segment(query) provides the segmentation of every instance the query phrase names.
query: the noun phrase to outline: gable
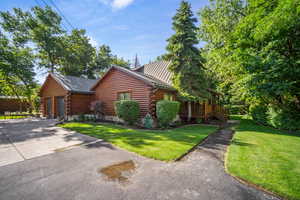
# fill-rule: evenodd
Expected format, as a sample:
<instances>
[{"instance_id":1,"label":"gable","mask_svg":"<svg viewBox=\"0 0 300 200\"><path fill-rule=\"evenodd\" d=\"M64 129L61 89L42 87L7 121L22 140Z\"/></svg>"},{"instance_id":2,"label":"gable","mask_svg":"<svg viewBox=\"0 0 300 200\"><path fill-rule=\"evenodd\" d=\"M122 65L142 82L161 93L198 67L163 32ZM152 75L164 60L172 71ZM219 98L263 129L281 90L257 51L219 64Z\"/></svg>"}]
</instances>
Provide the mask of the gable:
<instances>
[{"instance_id":1,"label":"gable","mask_svg":"<svg viewBox=\"0 0 300 200\"><path fill-rule=\"evenodd\" d=\"M125 82L129 82L129 83L137 85L141 85L145 86L145 87L150 85L151 87L151 84L144 81L123 71L119 70L115 68L111 68L102 78L102 79L98 81L98 83L94 86L93 86L91 90L96 91L100 84L104 84L104 82L110 82L110 84L117 84L117 85Z\"/></svg>"},{"instance_id":2,"label":"gable","mask_svg":"<svg viewBox=\"0 0 300 200\"><path fill-rule=\"evenodd\" d=\"M67 90L59 83L50 75L48 75L46 79L39 92L40 96L63 96L67 94Z\"/></svg>"}]
</instances>

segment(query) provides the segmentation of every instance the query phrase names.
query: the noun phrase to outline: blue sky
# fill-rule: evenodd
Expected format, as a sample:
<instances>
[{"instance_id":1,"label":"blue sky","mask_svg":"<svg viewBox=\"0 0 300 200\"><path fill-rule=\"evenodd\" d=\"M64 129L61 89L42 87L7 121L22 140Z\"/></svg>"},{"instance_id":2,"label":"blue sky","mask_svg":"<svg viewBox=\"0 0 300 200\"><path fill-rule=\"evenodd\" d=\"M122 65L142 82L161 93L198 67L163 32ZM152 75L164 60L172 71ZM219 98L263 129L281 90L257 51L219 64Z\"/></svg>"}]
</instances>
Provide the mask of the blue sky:
<instances>
[{"instance_id":1,"label":"blue sky","mask_svg":"<svg viewBox=\"0 0 300 200\"><path fill-rule=\"evenodd\" d=\"M136 53L142 64L147 63L165 52L166 40L173 33L172 28L172 19L181 0L53 0L69 21L77 28L85 29L93 44L98 46L102 44L110 45L113 53L127 60L132 61ZM14 7L19 7L23 9L27 9L38 4L44 6L45 2L51 6L51 0L1 0L0 11L10 10ZM208 4L210 0L190 0L194 14L201 8ZM62 21L68 29L71 29L65 21Z\"/></svg>"}]
</instances>

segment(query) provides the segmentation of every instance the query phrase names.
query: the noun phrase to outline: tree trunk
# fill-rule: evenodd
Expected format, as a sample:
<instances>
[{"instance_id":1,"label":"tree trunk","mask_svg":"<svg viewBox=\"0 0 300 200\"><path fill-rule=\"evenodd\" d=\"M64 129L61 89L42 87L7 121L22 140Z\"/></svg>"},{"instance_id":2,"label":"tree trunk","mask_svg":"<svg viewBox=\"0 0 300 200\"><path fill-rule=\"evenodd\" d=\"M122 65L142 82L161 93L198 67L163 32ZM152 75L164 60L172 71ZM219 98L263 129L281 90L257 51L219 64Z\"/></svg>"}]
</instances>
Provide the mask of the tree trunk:
<instances>
[{"instance_id":1,"label":"tree trunk","mask_svg":"<svg viewBox=\"0 0 300 200\"><path fill-rule=\"evenodd\" d=\"M191 102L189 100L188 102L188 122L191 122L192 114Z\"/></svg>"}]
</instances>

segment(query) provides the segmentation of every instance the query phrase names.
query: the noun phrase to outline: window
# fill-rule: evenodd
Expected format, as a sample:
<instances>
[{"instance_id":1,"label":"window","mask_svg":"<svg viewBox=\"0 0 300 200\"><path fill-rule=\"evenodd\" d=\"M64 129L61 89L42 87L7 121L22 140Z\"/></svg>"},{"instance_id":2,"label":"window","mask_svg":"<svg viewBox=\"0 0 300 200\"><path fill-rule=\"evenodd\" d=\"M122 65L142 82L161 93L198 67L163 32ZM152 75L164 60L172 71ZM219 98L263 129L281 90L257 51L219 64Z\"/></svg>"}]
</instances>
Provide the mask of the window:
<instances>
[{"instance_id":1,"label":"window","mask_svg":"<svg viewBox=\"0 0 300 200\"><path fill-rule=\"evenodd\" d=\"M164 96L164 100L174 101L172 100L174 100L174 96L171 94L165 93Z\"/></svg>"},{"instance_id":2,"label":"window","mask_svg":"<svg viewBox=\"0 0 300 200\"><path fill-rule=\"evenodd\" d=\"M131 93L129 92L122 92L118 93L118 100L131 100Z\"/></svg>"}]
</instances>

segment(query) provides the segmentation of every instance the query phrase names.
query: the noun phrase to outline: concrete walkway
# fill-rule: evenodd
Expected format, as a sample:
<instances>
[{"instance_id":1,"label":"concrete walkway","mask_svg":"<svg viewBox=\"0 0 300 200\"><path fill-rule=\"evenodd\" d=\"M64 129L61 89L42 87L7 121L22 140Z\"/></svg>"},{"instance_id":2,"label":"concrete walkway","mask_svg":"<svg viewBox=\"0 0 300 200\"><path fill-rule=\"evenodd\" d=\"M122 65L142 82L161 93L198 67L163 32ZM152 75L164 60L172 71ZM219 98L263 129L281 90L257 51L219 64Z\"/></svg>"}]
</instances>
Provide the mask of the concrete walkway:
<instances>
[{"instance_id":1,"label":"concrete walkway","mask_svg":"<svg viewBox=\"0 0 300 200\"><path fill-rule=\"evenodd\" d=\"M263 192L247 186L237 181L229 175L225 173L223 165L223 158L226 147L232 135L231 131L226 129L218 133L212 135L201 145L194 151L180 161L167 163L145 158L121 149L115 147L102 141L47 155L5 166L0 167L0 199L15 200L49 200L69 200L73 199L96 200L126 199L131 200L153 200L157 199L162 200L168 199L173 200L181 200L185 199L190 200L236 200L243 199L247 200L262 199L266 200L273 199L278 199ZM129 182L123 183L108 180L105 176L99 173L99 170L112 164L122 162L128 160L133 160L137 167L133 173L124 174L128 177Z\"/></svg>"}]
</instances>

